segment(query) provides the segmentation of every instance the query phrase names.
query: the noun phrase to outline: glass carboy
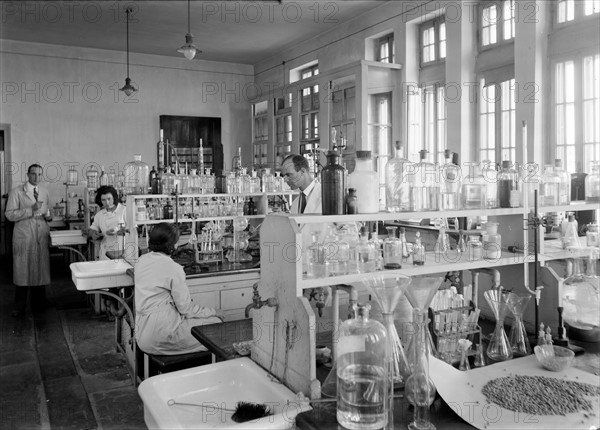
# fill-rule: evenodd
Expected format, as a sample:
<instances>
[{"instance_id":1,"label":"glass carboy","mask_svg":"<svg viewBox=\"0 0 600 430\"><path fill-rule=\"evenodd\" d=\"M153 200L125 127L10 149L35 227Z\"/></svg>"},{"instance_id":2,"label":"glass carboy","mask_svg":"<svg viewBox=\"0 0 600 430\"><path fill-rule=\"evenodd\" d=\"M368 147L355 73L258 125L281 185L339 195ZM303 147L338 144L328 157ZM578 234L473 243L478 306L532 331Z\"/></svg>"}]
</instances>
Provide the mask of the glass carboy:
<instances>
[{"instance_id":1,"label":"glass carboy","mask_svg":"<svg viewBox=\"0 0 600 430\"><path fill-rule=\"evenodd\" d=\"M132 161L125 164L123 171L125 178L124 190L127 195L136 194L146 194L148 190L149 178L149 165L143 162L140 154L135 154Z\"/></svg>"},{"instance_id":2,"label":"glass carboy","mask_svg":"<svg viewBox=\"0 0 600 430\"><path fill-rule=\"evenodd\" d=\"M388 345L386 329L382 324L369 318L370 304L359 304L353 306L356 318L347 320L340 325L336 359L337 369L337 420L339 424L348 429L380 429L386 426L388 418L388 412L389 380L387 375L386 360L388 356Z\"/></svg>"},{"instance_id":3,"label":"glass carboy","mask_svg":"<svg viewBox=\"0 0 600 430\"><path fill-rule=\"evenodd\" d=\"M347 188L355 188L358 199L358 213L375 213L379 212L379 178L378 174L373 167L373 161L371 155L371 151L356 151L356 162L354 171L348 175Z\"/></svg>"},{"instance_id":4,"label":"glass carboy","mask_svg":"<svg viewBox=\"0 0 600 430\"><path fill-rule=\"evenodd\" d=\"M345 211L346 172L345 168L339 164L340 153L330 150L327 154L327 165L321 170L322 198L322 215L342 215Z\"/></svg>"},{"instance_id":5,"label":"glass carboy","mask_svg":"<svg viewBox=\"0 0 600 430\"><path fill-rule=\"evenodd\" d=\"M393 212L410 211L409 186L406 168L412 163L407 159L403 158L403 149L398 140L396 143L394 157L387 161L385 168L386 182L386 207L389 212Z\"/></svg>"}]
</instances>

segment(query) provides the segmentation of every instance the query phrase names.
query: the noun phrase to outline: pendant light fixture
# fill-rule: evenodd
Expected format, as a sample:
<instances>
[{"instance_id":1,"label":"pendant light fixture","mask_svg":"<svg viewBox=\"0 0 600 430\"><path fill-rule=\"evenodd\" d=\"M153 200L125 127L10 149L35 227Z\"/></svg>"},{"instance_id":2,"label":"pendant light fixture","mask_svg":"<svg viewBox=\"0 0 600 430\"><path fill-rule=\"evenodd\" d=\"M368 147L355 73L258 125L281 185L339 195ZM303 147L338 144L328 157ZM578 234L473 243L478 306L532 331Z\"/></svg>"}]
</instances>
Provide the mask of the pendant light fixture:
<instances>
[{"instance_id":1,"label":"pendant light fixture","mask_svg":"<svg viewBox=\"0 0 600 430\"><path fill-rule=\"evenodd\" d=\"M191 60L195 57L196 53L201 53L201 51L194 45L193 41L193 37L190 30L190 0L188 0L188 31L185 37L186 43L176 51L180 52L178 53L183 53L185 57L189 60Z\"/></svg>"},{"instance_id":2,"label":"pendant light fixture","mask_svg":"<svg viewBox=\"0 0 600 430\"><path fill-rule=\"evenodd\" d=\"M119 91L124 91L127 96L131 96L134 92L138 91L131 84L131 80L129 76L129 19L129 15L132 11L132 7L127 7L125 13L126 11L126 19L127 51L127 76L125 81L125 85Z\"/></svg>"}]
</instances>

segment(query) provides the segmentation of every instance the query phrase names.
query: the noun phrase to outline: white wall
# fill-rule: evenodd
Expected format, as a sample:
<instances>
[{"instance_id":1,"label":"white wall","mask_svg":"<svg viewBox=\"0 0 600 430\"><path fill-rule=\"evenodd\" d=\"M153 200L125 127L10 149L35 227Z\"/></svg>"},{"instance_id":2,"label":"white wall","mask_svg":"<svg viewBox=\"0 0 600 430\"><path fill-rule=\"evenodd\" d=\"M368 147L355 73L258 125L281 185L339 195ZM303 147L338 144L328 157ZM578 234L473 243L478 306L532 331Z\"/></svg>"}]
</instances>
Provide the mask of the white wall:
<instances>
[{"instance_id":1,"label":"white wall","mask_svg":"<svg viewBox=\"0 0 600 430\"><path fill-rule=\"evenodd\" d=\"M149 165L157 164L156 145L159 135L159 114L220 117L225 168L230 168L234 148L248 141L251 135L249 104L244 91L255 77L252 66L221 63L137 54L130 54L130 76L138 92L127 100L119 88L124 85L126 75L125 54L121 52L81 49L61 46L37 44L0 40L0 79L2 87L0 123L11 125L10 165L6 169L13 186L27 179L24 171L29 164L38 162L45 166L53 201L59 200L64 194L63 182L66 178L65 162L79 163L80 170L89 162L120 169L138 152Z\"/></svg>"}]
</instances>

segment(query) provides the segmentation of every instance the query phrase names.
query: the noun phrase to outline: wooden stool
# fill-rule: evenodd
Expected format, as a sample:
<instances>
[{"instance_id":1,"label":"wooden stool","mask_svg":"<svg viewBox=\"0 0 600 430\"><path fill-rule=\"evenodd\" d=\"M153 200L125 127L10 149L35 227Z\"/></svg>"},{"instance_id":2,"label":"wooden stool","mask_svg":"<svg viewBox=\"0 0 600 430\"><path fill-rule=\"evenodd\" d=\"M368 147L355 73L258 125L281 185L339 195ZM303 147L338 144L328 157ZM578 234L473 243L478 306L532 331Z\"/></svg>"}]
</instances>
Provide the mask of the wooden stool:
<instances>
[{"instance_id":1,"label":"wooden stool","mask_svg":"<svg viewBox=\"0 0 600 430\"><path fill-rule=\"evenodd\" d=\"M154 355L148 354L136 347L138 367L138 378L142 380L155 375L186 369L212 363L212 355L209 351L205 351L174 355Z\"/></svg>"}]
</instances>

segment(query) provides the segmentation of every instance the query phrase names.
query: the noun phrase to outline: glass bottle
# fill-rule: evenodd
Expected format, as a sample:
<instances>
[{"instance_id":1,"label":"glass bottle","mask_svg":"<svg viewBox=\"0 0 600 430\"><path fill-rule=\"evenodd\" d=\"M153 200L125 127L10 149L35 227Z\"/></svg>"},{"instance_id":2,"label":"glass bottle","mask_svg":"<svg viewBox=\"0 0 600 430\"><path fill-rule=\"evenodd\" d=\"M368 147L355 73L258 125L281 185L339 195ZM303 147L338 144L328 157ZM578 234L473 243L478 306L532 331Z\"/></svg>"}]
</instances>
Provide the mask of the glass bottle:
<instances>
[{"instance_id":1,"label":"glass bottle","mask_svg":"<svg viewBox=\"0 0 600 430\"><path fill-rule=\"evenodd\" d=\"M251 193L257 193L261 192L260 178L257 175L257 174L256 170L252 170L251 175L248 179L248 188L249 188L248 192Z\"/></svg>"},{"instance_id":2,"label":"glass bottle","mask_svg":"<svg viewBox=\"0 0 600 430\"><path fill-rule=\"evenodd\" d=\"M71 165L67 173L67 178L66 185L77 185L78 183L78 173L75 167L75 165Z\"/></svg>"},{"instance_id":3,"label":"glass bottle","mask_svg":"<svg viewBox=\"0 0 600 430\"><path fill-rule=\"evenodd\" d=\"M164 133L163 129L160 129L159 136L159 140L157 143L157 155L158 169L161 170L165 167L164 159L165 154L165 150Z\"/></svg>"},{"instance_id":4,"label":"glass bottle","mask_svg":"<svg viewBox=\"0 0 600 430\"><path fill-rule=\"evenodd\" d=\"M312 242L309 248L309 254L307 274L307 278L322 278L326 277L326 270L325 249L323 244L319 240L319 232L312 232Z\"/></svg>"},{"instance_id":5,"label":"glass bottle","mask_svg":"<svg viewBox=\"0 0 600 430\"><path fill-rule=\"evenodd\" d=\"M341 215L345 213L346 169L338 163L340 155L337 151L329 151L327 154L327 165L321 170L322 198L322 215Z\"/></svg>"},{"instance_id":6,"label":"glass bottle","mask_svg":"<svg viewBox=\"0 0 600 430\"><path fill-rule=\"evenodd\" d=\"M565 279L562 293L558 305L563 307L563 318L569 331L569 338L585 341L589 341L589 336L586 332L597 329L600 325L600 314L598 310L600 306L600 279L596 273L599 255L598 248L574 248L571 250L573 257L572 273Z\"/></svg>"},{"instance_id":7,"label":"glass bottle","mask_svg":"<svg viewBox=\"0 0 600 430\"><path fill-rule=\"evenodd\" d=\"M597 204L600 203L600 162L592 162L591 173L586 176L585 181L585 199L586 203L593 203Z\"/></svg>"},{"instance_id":8,"label":"glass bottle","mask_svg":"<svg viewBox=\"0 0 600 430\"><path fill-rule=\"evenodd\" d=\"M152 168L149 173L149 177L150 191L153 194L158 194L158 183L157 185L158 179L158 175L153 165Z\"/></svg>"},{"instance_id":9,"label":"glass bottle","mask_svg":"<svg viewBox=\"0 0 600 430\"><path fill-rule=\"evenodd\" d=\"M355 189L360 198L357 203L358 209L358 213L379 213L379 176L373 167L373 161L371 155L371 151L356 151L356 162L354 170L347 178L347 187Z\"/></svg>"},{"instance_id":10,"label":"glass bottle","mask_svg":"<svg viewBox=\"0 0 600 430\"><path fill-rule=\"evenodd\" d=\"M382 324L369 318L370 304L359 304L353 306L356 318L347 320L340 325L336 360L337 370L337 420L339 424L348 429L379 429L387 426L388 416L389 381L386 369L386 360L388 356L388 346L386 330Z\"/></svg>"},{"instance_id":11,"label":"glass bottle","mask_svg":"<svg viewBox=\"0 0 600 430\"><path fill-rule=\"evenodd\" d=\"M375 271L375 258L373 249L370 245L368 239L368 231L363 227L361 230L361 235L358 243L356 247L357 268L359 273L366 273Z\"/></svg>"},{"instance_id":12,"label":"glass bottle","mask_svg":"<svg viewBox=\"0 0 600 430\"><path fill-rule=\"evenodd\" d=\"M407 167L412 164L408 159L403 158L403 149L399 141L396 141L394 157L387 161L385 168L386 182L386 209L390 212L397 212L410 211L410 206L409 183L407 177Z\"/></svg>"},{"instance_id":13,"label":"glass bottle","mask_svg":"<svg viewBox=\"0 0 600 430\"><path fill-rule=\"evenodd\" d=\"M498 260L501 256L501 235L497 233L498 226L498 222L486 222L485 225L485 232L482 236L483 248L483 257L487 260Z\"/></svg>"},{"instance_id":14,"label":"glass bottle","mask_svg":"<svg viewBox=\"0 0 600 430\"><path fill-rule=\"evenodd\" d=\"M425 246L421 243L420 232L417 231L415 235L415 242L413 245L412 256L413 254L413 265L424 265L425 261Z\"/></svg>"},{"instance_id":15,"label":"glass bottle","mask_svg":"<svg viewBox=\"0 0 600 430\"><path fill-rule=\"evenodd\" d=\"M273 174L270 173L270 168L265 168L264 174L262 176L262 191L265 192L274 192L276 191L275 187L275 183Z\"/></svg>"},{"instance_id":16,"label":"glass bottle","mask_svg":"<svg viewBox=\"0 0 600 430\"><path fill-rule=\"evenodd\" d=\"M104 166L101 166L101 170L100 174L98 178L98 182L99 186L107 186L108 184L108 176L106 173L104 169Z\"/></svg>"},{"instance_id":17,"label":"glass bottle","mask_svg":"<svg viewBox=\"0 0 600 430\"><path fill-rule=\"evenodd\" d=\"M173 194L175 191L175 176L174 174L168 166L165 170L164 174L162 176L162 181L161 179L163 193L168 194Z\"/></svg>"},{"instance_id":18,"label":"glass bottle","mask_svg":"<svg viewBox=\"0 0 600 430\"><path fill-rule=\"evenodd\" d=\"M438 206L440 190L440 175L439 170L435 164L427 161L427 155L429 151L425 150L420 150L420 157L421 161L415 165L414 173L408 176L410 187L410 194L411 210L416 211L421 211L438 210Z\"/></svg>"},{"instance_id":19,"label":"glass bottle","mask_svg":"<svg viewBox=\"0 0 600 430\"><path fill-rule=\"evenodd\" d=\"M407 243L406 236L405 227L400 227L399 239L401 243L402 257L403 261L405 261L409 258L410 254Z\"/></svg>"},{"instance_id":20,"label":"glass bottle","mask_svg":"<svg viewBox=\"0 0 600 430\"><path fill-rule=\"evenodd\" d=\"M87 186L89 190L96 190L98 187L98 176L99 176L97 168L92 164L90 166L86 172Z\"/></svg>"},{"instance_id":21,"label":"glass bottle","mask_svg":"<svg viewBox=\"0 0 600 430\"><path fill-rule=\"evenodd\" d=\"M560 185L558 203L560 205L569 205L571 201L571 175L564 169L563 164L564 164L561 159L555 159L554 164L554 170L560 179Z\"/></svg>"},{"instance_id":22,"label":"glass bottle","mask_svg":"<svg viewBox=\"0 0 600 430\"><path fill-rule=\"evenodd\" d=\"M397 227L390 226L386 228L388 232L388 236L383 243L383 247L384 269L400 269L402 261L402 244L400 240L396 237L396 233Z\"/></svg>"},{"instance_id":23,"label":"glass bottle","mask_svg":"<svg viewBox=\"0 0 600 430\"><path fill-rule=\"evenodd\" d=\"M147 194L149 177L149 165L143 162L140 154L135 154L133 157L133 161L126 163L123 169L125 180L124 188L127 195L136 194Z\"/></svg>"},{"instance_id":24,"label":"glass bottle","mask_svg":"<svg viewBox=\"0 0 600 430\"><path fill-rule=\"evenodd\" d=\"M110 168L108 175L108 185L111 186L116 187L117 185L116 181L117 182L116 178L117 176L114 168Z\"/></svg>"},{"instance_id":25,"label":"glass bottle","mask_svg":"<svg viewBox=\"0 0 600 430\"><path fill-rule=\"evenodd\" d=\"M120 172L118 176L117 177L117 181L116 183L118 193L119 191L119 196L121 199L126 195L125 192L125 176L123 172Z\"/></svg>"},{"instance_id":26,"label":"glass bottle","mask_svg":"<svg viewBox=\"0 0 600 430\"><path fill-rule=\"evenodd\" d=\"M478 261L482 259L483 255L482 243L480 241L478 235L471 235L468 240L466 245L467 249L468 261Z\"/></svg>"},{"instance_id":27,"label":"glass bottle","mask_svg":"<svg viewBox=\"0 0 600 430\"><path fill-rule=\"evenodd\" d=\"M550 206L559 204L559 195L561 188L561 179L558 174L554 170L554 165L545 165L543 173L540 178L540 184L539 188L540 202L540 206Z\"/></svg>"},{"instance_id":28,"label":"glass bottle","mask_svg":"<svg viewBox=\"0 0 600 430\"><path fill-rule=\"evenodd\" d=\"M248 203L248 215L257 215L257 208L255 203L254 202L252 197L250 197Z\"/></svg>"},{"instance_id":29,"label":"glass bottle","mask_svg":"<svg viewBox=\"0 0 600 430\"><path fill-rule=\"evenodd\" d=\"M148 220L148 215L145 203L146 202L142 199L136 199L136 220L139 221L144 221Z\"/></svg>"},{"instance_id":30,"label":"glass bottle","mask_svg":"<svg viewBox=\"0 0 600 430\"><path fill-rule=\"evenodd\" d=\"M435 429L435 427L429 420L429 408L435 398L436 391L435 386L429 376L429 356L427 346L428 342L427 329L428 318L427 317L427 311L420 309L413 309L414 340L413 357L409 359L413 366L411 375L408 378L405 385L405 393L410 404L414 405L414 420L408 424L408 428L413 430L430 429Z\"/></svg>"},{"instance_id":31,"label":"glass bottle","mask_svg":"<svg viewBox=\"0 0 600 430\"><path fill-rule=\"evenodd\" d=\"M523 314L532 296L530 295L520 296L511 292L506 295L508 295L507 302L510 311L513 315L513 321L509 335L509 341L513 352L513 356L526 356L531 354L531 348L523 321Z\"/></svg>"},{"instance_id":32,"label":"glass bottle","mask_svg":"<svg viewBox=\"0 0 600 430\"><path fill-rule=\"evenodd\" d=\"M348 188L348 193L346 197L346 213L349 214L356 214L360 213L359 211L358 198L356 194L356 189L354 188Z\"/></svg>"},{"instance_id":33,"label":"glass bottle","mask_svg":"<svg viewBox=\"0 0 600 430\"><path fill-rule=\"evenodd\" d=\"M568 213L568 221L564 233L562 237L563 249L567 249L569 247L580 247L580 242L579 240L577 224L574 217L574 213Z\"/></svg>"},{"instance_id":34,"label":"glass bottle","mask_svg":"<svg viewBox=\"0 0 600 430\"><path fill-rule=\"evenodd\" d=\"M586 243L588 247L598 247L600 243L599 240L598 228L598 224L588 224L588 229L586 233Z\"/></svg>"},{"instance_id":35,"label":"glass bottle","mask_svg":"<svg viewBox=\"0 0 600 430\"><path fill-rule=\"evenodd\" d=\"M469 168L469 173L462 184L462 207L466 209L483 209L487 207L487 192L488 182L483 175L480 167L477 162L467 162L466 164Z\"/></svg>"},{"instance_id":36,"label":"glass bottle","mask_svg":"<svg viewBox=\"0 0 600 430\"><path fill-rule=\"evenodd\" d=\"M498 172L496 169L496 164L488 160L482 162L481 173L485 182L486 189L485 208L498 208Z\"/></svg>"},{"instance_id":37,"label":"glass bottle","mask_svg":"<svg viewBox=\"0 0 600 430\"><path fill-rule=\"evenodd\" d=\"M461 190L461 174L460 167L452 162L453 152L447 149L444 151L446 163L442 166L441 175L441 185L440 190L441 202L440 206L442 210L459 209Z\"/></svg>"},{"instance_id":38,"label":"glass bottle","mask_svg":"<svg viewBox=\"0 0 600 430\"><path fill-rule=\"evenodd\" d=\"M173 207L169 199L167 199L166 203L163 208L163 219L173 219Z\"/></svg>"},{"instance_id":39,"label":"glass bottle","mask_svg":"<svg viewBox=\"0 0 600 430\"><path fill-rule=\"evenodd\" d=\"M498 175L498 197L499 207L503 208L518 207L520 202L520 193L518 183L518 176L516 170L512 168L512 163L505 159L502 163L502 168Z\"/></svg>"}]
</instances>

